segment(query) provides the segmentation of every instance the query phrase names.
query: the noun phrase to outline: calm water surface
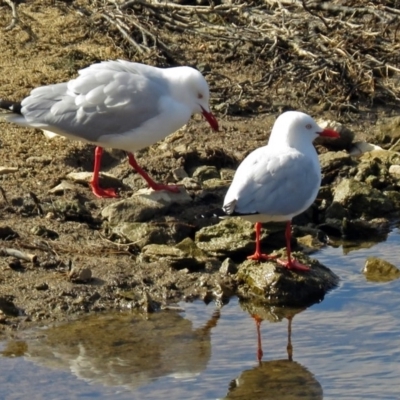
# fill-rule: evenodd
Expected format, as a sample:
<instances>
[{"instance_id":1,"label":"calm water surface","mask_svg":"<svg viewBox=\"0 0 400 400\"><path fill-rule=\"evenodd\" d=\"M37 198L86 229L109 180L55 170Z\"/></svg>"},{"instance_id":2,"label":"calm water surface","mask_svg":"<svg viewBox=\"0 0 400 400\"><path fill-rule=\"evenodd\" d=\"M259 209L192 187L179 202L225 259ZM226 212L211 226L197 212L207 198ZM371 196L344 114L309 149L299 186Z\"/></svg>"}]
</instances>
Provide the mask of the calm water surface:
<instances>
[{"instance_id":1,"label":"calm water surface","mask_svg":"<svg viewBox=\"0 0 400 400\"><path fill-rule=\"evenodd\" d=\"M1 343L0 374L0 399L241 399L245 400L260 399L400 399L400 280L387 283L368 282L360 271L368 255L382 257L399 267L400 233L396 228L384 242L356 250L329 247L313 255L338 274L341 279L340 287L327 295L324 301L296 314L291 323L291 341L293 362L288 362L288 319L280 317L279 310L266 310L267 319L261 323L261 336L264 355L260 364L257 360L257 335L255 322L235 298L220 310L213 304L206 306L201 302L180 305L184 311L159 313L146 319L135 314L95 316L63 326L37 332L21 334L19 340Z\"/></svg>"}]
</instances>

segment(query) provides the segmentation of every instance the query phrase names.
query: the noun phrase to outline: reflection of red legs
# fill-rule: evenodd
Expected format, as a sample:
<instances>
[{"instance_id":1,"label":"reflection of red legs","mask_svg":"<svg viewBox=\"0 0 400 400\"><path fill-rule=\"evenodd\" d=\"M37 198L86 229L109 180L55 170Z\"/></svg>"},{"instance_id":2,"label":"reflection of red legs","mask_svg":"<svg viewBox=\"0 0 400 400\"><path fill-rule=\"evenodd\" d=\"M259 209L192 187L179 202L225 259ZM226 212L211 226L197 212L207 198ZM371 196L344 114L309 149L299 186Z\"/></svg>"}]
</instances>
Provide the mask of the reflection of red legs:
<instances>
[{"instance_id":1,"label":"reflection of red legs","mask_svg":"<svg viewBox=\"0 0 400 400\"><path fill-rule=\"evenodd\" d=\"M103 149L102 147L95 147L95 153L94 168L92 180L90 182L91 187L94 195L100 198L114 197L118 197L117 193L116 193L115 189L111 188L105 189L100 188L99 183L99 174Z\"/></svg>"},{"instance_id":2,"label":"reflection of red legs","mask_svg":"<svg viewBox=\"0 0 400 400\"><path fill-rule=\"evenodd\" d=\"M291 330L292 321L293 317L291 316L286 318L288 319L288 340L287 349L288 359L289 361L293 361L293 348L291 340L291 336L292 328Z\"/></svg>"},{"instance_id":3,"label":"reflection of red legs","mask_svg":"<svg viewBox=\"0 0 400 400\"><path fill-rule=\"evenodd\" d=\"M252 316L256 323L257 335L257 358L259 362L261 362L263 355L262 345L260 329L262 319L256 315L254 315Z\"/></svg>"},{"instance_id":4,"label":"reflection of red legs","mask_svg":"<svg viewBox=\"0 0 400 400\"><path fill-rule=\"evenodd\" d=\"M291 270L304 272L305 271L309 271L310 268L291 258L291 221L288 221L286 227L285 235L286 239L287 261L282 260L278 259L277 262L281 265Z\"/></svg>"},{"instance_id":5,"label":"reflection of red legs","mask_svg":"<svg viewBox=\"0 0 400 400\"><path fill-rule=\"evenodd\" d=\"M265 260L269 260L274 259L277 257L271 255L263 254L261 253L260 244L261 225L262 224L257 222L255 225L256 237L256 249L254 254L250 256L247 257L247 259L256 260L256 261Z\"/></svg>"},{"instance_id":6,"label":"reflection of red legs","mask_svg":"<svg viewBox=\"0 0 400 400\"><path fill-rule=\"evenodd\" d=\"M165 190L177 193L179 192L179 186L175 185L168 185L156 183L138 164L132 153L128 153L128 157L129 163L146 181L151 189L156 190L154 191Z\"/></svg>"}]
</instances>

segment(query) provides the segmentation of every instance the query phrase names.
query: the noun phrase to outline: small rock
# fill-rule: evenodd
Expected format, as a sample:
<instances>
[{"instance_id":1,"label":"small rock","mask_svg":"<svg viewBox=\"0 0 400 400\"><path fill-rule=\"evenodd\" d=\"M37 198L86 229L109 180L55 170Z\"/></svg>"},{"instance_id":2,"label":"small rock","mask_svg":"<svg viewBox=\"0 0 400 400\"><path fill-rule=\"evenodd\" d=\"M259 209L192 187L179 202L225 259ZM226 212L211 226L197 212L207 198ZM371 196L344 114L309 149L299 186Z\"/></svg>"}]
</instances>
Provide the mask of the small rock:
<instances>
[{"instance_id":1,"label":"small rock","mask_svg":"<svg viewBox=\"0 0 400 400\"><path fill-rule=\"evenodd\" d=\"M320 163L322 172L325 173L332 170L335 170L347 165L352 165L353 161L347 152L343 151L331 151L329 152L323 153L318 156Z\"/></svg>"},{"instance_id":2,"label":"small rock","mask_svg":"<svg viewBox=\"0 0 400 400\"><path fill-rule=\"evenodd\" d=\"M185 189L184 187L180 187L177 193L172 192L163 190L155 191L149 188L143 189L138 190L132 197L141 197L142 199L146 199L162 203L165 205L176 204L182 204L180 205L188 204L192 202L192 198Z\"/></svg>"},{"instance_id":3,"label":"small rock","mask_svg":"<svg viewBox=\"0 0 400 400\"><path fill-rule=\"evenodd\" d=\"M371 187L366 183L357 181L354 179L344 179L334 187L334 198L332 200L340 204L346 209L355 217L363 216L368 217L380 216L385 213L393 211L393 204L391 200L384 195L381 191Z\"/></svg>"},{"instance_id":4,"label":"small rock","mask_svg":"<svg viewBox=\"0 0 400 400\"><path fill-rule=\"evenodd\" d=\"M183 269L187 268L191 271L198 271L204 268L205 262L191 256L177 247L160 244L161 245L153 244L149 244L142 249L142 255L150 262L159 262L162 260L169 262L172 267L178 269Z\"/></svg>"},{"instance_id":5,"label":"small rock","mask_svg":"<svg viewBox=\"0 0 400 400\"><path fill-rule=\"evenodd\" d=\"M54 194L63 194L65 191L70 190L74 190L75 188L75 186L69 182L64 180L60 183L60 184L49 190L49 193Z\"/></svg>"},{"instance_id":6,"label":"small rock","mask_svg":"<svg viewBox=\"0 0 400 400\"><path fill-rule=\"evenodd\" d=\"M83 184L87 184L92 180L93 174L92 172L72 172L67 174L66 178L75 182ZM122 187L122 182L118 179L112 175L100 172L99 177L99 181L101 186L108 187Z\"/></svg>"},{"instance_id":7,"label":"small rock","mask_svg":"<svg viewBox=\"0 0 400 400\"><path fill-rule=\"evenodd\" d=\"M11 296L1 296L0 299L0 310L6 315L14 316L18 316L19 315L19 311L17 307L14 304Z\"/></svg>"},{"instance_id":8,"label":"small rock","mask_svg":"<svg viewBox=\"0 0 400 400\"><path fill-rule=\"evenodd\" d=\"M322 300L327 292L333 289L338 285L339 279L330 269L300 253L293 253L293 257L302 263L310 267L310 271L302 273L294 272L271 261L261 263L249 260L246 261L239 266L239 270L237 274L239 298L247 300L253 299L262 302L267 305L272 305L293 306L297 307L309 305Z\"/></svg>"},{"instance_id":9,"label":"small rock","mask_svg":"<svg viewBox=\"0 0 400 400\"><path fill-rule=\"evenodd\" d=\"M59 237L58 233L45 227L42 225L36 225L31 229L31 233L38 236L48 238L54 240L52 239L56 239Z\"/></svg>"},{"instance_id":10,"label":"small rock","mask_svg":"<svg viewBox=\"0 0 400 400\"><path fill-rule=\"evenodd\" d=\"M211 179L207 179L203 181L203 188L208 189L212 189L224 187L228 187L230 185L230 181L220 180L222 179L217 178L213 178Z\"/></svg>"},{"instance_id":11,"label":"small rock","mask_svg":"<svg viewBox=\"0 0 400 400\"><path fill-rule=\"evenodd\" d=\"M113 226L126 222L145 222L153 220L155 217L165 215L174 204L188 204L192 202L192 199L184 187L181 187L179 192L175 193L164 191L154 191L151 189L141 189L129 199L118 201L109 205L102 210L102 216L108 220Z\"/></svg>"},{"instance_id":12,"label":"small rock","mask_svg":"<svg viewBox=\"0 0 400 400\"><path fill-rule=\"evenodd\" d=\"M220 268L219 270L223 275L227 275L231 274L232 275L236 273L238 268L236 264L230 258L226 258L222 263Z\"/></svg>"},{"instance_id":13,"label":"small rock","mask_svg":"<svg viewBox=\"0 0 400 400\"><path fill-rule=\"evenodd\" d=\"M44 283L41 283L35 286L35 289L41 291L49 290L48 289L49 287L47 283L43 282Z\"/></svg>"},{"instance_id":14,"label":"small rock","mask_svg":"<svg viewBox=\"0 0 400 400\"><path fill-rule=\"evenodd\" d=\"M201 186L198 180L196 179L191 178L187 177L188 178L183 178L182 180L178 182L178 184L183 186L188 190L200 190L201 188Z\"/></svg>"},{"instance_id":15,"label":"small rock","mask_svg":"<svg viewBox=\"0 0 400 400\"><path fill-rule=\"evenodd\" d=\"M344 218L348 218L349 216L349 212L339 203L335 201L334 200L326 210L325 213L325 218L334 219L338 219L340 220Z\"/></svg>"},{"instance_id":16,"label":"small rock","mask_svg":"<svg viewBox=\"0 0 400 400\"><path fill-rule=\"evenodd\" d=\"M391 165L389 168L389 173L392 175L397 176L395 177L400 177L400 165Z\"/></svg>"},{"instance_id":17,"label":"small rock","mask_svg":"<svg viewBox=\"0 0 400 400\"><path fill-rule=\"evenodd\" d=\"M195 170L192 175L193 178L197 178L202 182L209 179L215 179L213 178L219 179L221 178L219 172L215 166L210 166L204 165L195 169Z\"/></svg>"},{"instance_id":18,"label":"small rock","mask_svg":"<svg viewBox=\"0 0 400 400\"><path fill-rule=\"evenodd\" d=\"M89 223L93 222L93 218L89 210L86 208L84 203L77 200L68 200L63 198L52 202L52 212L55 212L58 216L62 216L65 220L70 221L89 222Z\"/></svg>"},{"instance_id":19,"label":"small rock","mask_svg":"<svg viewBox=\"0 0 400 400\"><path fill-rule=\"evenodd\" d=\"M174 177L177 181L179 181L183 179L188 177L188 175L183 167L179 167L181 168L176 168L176 169L172 171L172 173Z\"/></svg>"},{"instance_id":20,"label":"small rock","mask_svg":"<svg viewBox=\"0 0 400 400\"><path fill-rule=\"evenodd\" d=\"M174 223L173 221L167 224L156 224L133 222L127 222L119 224L113 228L113 233L119 236L122 236L127 239L130 243L134 244L140 248L152 243L155 244L175 244L192 234L194 228L187 224L183 224L179 222Z\"/></svg>"},{"instance_id":21,"label":"small rock","mask_svg":"<svg viewBox=\"0 0 400 400\"><path fill-rule=\"evenodd\" d=\"M342 224L342 236L348 239L364 239L370 237L374 237L388 233L390 228L390 223L388 219L384 218L375 218L371 220L355 219L350 219L344 218Z\"/></svg>"},{"instance_id":22,"label":"small rock","mask_svg":"<svg viewBox=\"0 0 400 400\"><path fill-rule=\"evenodd\" d=\"M397 267L390 263L382 259L374 257L369 257L366 261L365 265L363 269L363 272L368 280L378 282L385 282L394 280L400 278L400 271Z\"/></svg>"},{"instance_id":23,"label":"small rock","mask_svg":"<svg viewBox=\"0 0 400 400\"><path fill-rule=\"evenodd\" d=\"M325 244L321 242L315 237L312 235L305 235L307 236L300 237L296 237L297 241L301 248L301 251L306 254L310 254L319 250L325 246Z\"/></svg>"},{"instance_id":24,"label":"small rock","mask_svg":"<svg viewBox=\"0 0 400 400\"><path fill-rule=\"evenodd\" d=\"M86 268L80 268L74 267L69 271L68 275L68 279L73 282L76 283L86 283L92 279L92 272L90 268L84 267Z\"/></svg>"}]
</instances>

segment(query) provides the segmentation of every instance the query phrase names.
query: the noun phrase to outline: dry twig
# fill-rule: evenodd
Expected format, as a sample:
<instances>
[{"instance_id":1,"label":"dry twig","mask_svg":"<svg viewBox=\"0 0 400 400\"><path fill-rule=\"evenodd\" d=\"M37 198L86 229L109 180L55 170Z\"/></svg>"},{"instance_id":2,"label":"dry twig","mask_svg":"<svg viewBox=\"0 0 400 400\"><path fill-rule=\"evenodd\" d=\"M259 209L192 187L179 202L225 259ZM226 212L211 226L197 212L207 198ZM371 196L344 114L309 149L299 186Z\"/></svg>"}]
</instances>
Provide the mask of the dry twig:
<instances>
[{"instance_id":1,"label":"dry twig","mask_svg":"<svg viewBox=\"0 0 400 400\"><path fill-rule=\"evenodd\" d=\"M11 7L12 13L12 19L10 24L3 30L7 31L11 30L15 27L19 20L16 4L11 0L3 0Z\"/></svg>"}]
</instances>

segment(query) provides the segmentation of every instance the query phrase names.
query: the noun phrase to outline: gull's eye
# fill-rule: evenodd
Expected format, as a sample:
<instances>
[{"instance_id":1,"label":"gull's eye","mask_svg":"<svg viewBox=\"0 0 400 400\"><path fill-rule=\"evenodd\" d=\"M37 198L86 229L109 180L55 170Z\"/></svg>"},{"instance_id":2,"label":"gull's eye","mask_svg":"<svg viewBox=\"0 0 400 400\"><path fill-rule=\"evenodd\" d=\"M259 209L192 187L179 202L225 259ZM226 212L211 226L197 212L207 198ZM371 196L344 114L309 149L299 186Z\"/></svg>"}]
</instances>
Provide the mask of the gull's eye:
<instances>
[{"instance_id":1,"label":"gull's eye","mask_svg":"<svg viewBox=\"0 0 400 400\"><path fill-rule=\"evenodd\" d=\"M202 99L203 98L203 94L199 93L198 92L198 97L197 95L198 99Z\"/></svg>"},{"instance_id":2,"label":"gull's eye","mask_svg":"<svg viewBox=\"0 0 400 400\"><path fill-rule=\"evenodd\" d=\"M311 129L312 127L312 125L311 124L307 124L305 127L307 128L305 129Z\"/></svg>"}]
</instances>

